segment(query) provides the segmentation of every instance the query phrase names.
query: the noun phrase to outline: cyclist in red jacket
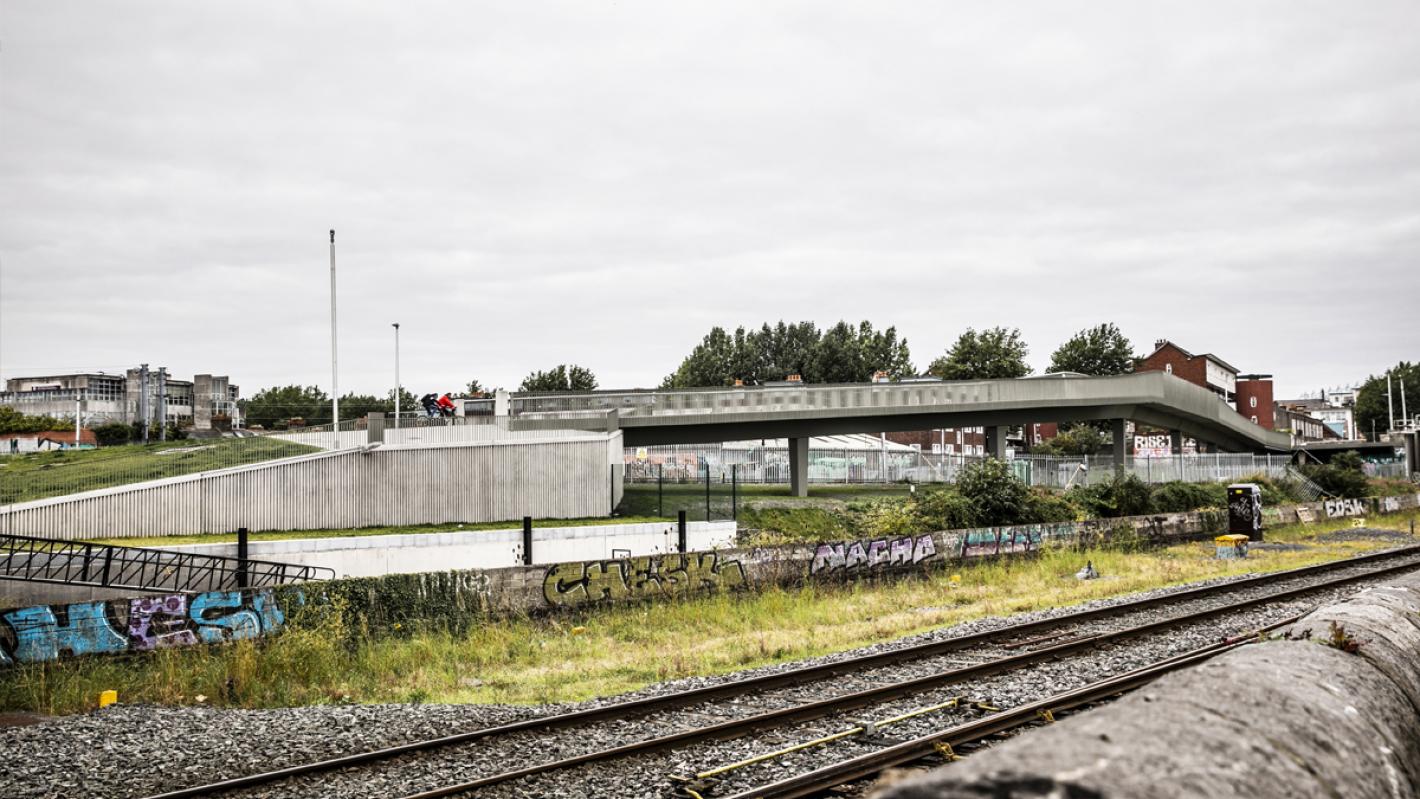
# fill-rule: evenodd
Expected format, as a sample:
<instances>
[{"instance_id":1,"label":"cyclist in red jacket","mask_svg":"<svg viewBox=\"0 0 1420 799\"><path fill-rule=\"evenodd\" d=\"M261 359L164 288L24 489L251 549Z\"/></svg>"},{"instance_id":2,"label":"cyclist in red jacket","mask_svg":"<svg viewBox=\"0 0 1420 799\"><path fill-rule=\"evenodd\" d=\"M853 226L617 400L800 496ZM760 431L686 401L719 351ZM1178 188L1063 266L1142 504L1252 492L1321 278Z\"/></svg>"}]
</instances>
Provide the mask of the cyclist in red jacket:
<instances>
[{"instance_id":1,"label":"cyclist in red jacket","mask_svg":"<svg viewBox=\"0 0 1420 799\"><path fill-rule=\"evenodd\" d=\"M456 405L451 399L448 393L444 393L437 401L437 405L442 415L446 417L451 417L455 415Z\"/></svg>"}]
</instances>

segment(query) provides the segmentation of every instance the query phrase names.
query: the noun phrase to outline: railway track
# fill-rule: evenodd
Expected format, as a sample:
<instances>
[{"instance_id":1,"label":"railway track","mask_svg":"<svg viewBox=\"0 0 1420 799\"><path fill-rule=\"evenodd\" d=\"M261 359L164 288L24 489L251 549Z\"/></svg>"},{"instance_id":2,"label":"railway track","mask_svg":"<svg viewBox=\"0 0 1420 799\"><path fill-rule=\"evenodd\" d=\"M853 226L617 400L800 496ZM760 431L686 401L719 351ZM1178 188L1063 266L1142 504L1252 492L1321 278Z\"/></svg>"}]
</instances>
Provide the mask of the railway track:
<instances>
[{"instance_id":1,"label":"railway track","mask_svg":"<svg viewBox=\"0 0 1420 799\"><path fill-rule=\"evenodd\" d=\"M718 796L760 795L734 792L780 757L762 757L783 749L799 753L811 750L792 741L832 740L813 745L877 751L883 730L898 723L908 730L947 719L953 728L1002 718L982 696L939 694L950 686L985 685L982 681L1031 669L1046 670L1089 653L1106 653L1130 640L1154 637L1191 625L1216 625L1221 618L1420 568L1420 547L1408 547L1351 559L1149 597L975 633L562 714L540 717L167 792L149 799L241 794L262 787L261 796L302 795L301 786L320 786L327 778L356 780L370 768L394 773L417 772L407 783L436 785L408 795L412 799L517 790L526 796L537 780L627 761L649 764L664 752L662 774L680 774L675 790L692 797L715 784ZM696 751L745 737L760 751L738 761L699 766L694 759L717 756ZM869 708L894 724L862 721L874 735L843 734L842 715ZM581 749L543 762L507 769L509 762L526 762L530 750L560 751ZM851 676L855 688L820 699L826 684ZM548 741L569 735L586 741L550 746ZM735 779L717 781L724 765L734 765ZM478 776L450 781L449 776L471 770ZM1160 618L1156 612L1165 606L1179 611ZM661 788L635 795L666 795ZM1015 714L1023 702L1001 712ZM1177 660L1173 652L1160 662ZM634 795L611 790L607 795Z\"/></svg>"}]
</instances>

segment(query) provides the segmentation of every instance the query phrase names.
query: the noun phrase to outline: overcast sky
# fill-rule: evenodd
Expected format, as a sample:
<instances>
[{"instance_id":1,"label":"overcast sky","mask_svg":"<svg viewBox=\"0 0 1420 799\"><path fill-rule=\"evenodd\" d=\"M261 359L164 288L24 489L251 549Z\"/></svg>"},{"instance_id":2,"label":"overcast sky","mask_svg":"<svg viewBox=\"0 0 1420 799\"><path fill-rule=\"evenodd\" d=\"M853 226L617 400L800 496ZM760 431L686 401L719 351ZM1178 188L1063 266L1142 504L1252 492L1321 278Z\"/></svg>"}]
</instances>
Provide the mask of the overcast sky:
<instances>
[{"instance_id":1,"label":"overcast sky","mask_svg":"<svg viewBox=\"0 0 1420 799\"><path fill-rule=\"evenodd\" d=\"M1357 380L1420 352L1420 3L1406 2L763 3L75 3L5 0L0 10L0 365L3 376L152 364L188 380L194 372L228 373L245 391L282 383L330 385L327 229L338 229L341 388L381 394L393 384L393 322L402 322L402 382L416 393L460 388L470 379L513 388L528 371L570 361L592 368L605 388L656 385L713 325L869 319L905 334L920 369L969 326L1019 326L1037 370L1074 330L1116 321L1143 354L1164 336L1196 352L1213 351L1245 372L1274 372L1281 397Z\"/></svg>"}]
</instances>

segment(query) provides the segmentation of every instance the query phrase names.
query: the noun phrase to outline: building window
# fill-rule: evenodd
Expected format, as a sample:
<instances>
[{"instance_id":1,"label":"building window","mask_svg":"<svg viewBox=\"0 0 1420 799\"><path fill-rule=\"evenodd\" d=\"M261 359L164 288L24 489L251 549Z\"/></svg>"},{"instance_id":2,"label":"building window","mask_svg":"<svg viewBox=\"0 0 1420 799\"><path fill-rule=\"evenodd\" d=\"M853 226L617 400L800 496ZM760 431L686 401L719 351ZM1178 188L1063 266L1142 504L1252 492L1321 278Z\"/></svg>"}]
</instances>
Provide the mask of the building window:
<instances>
[{"instance_id":1,"label":"building window","mask_svg":"<svg viewBox=\"0 0 1420 799\"><path fill-rule=\"evenodd\" d=\"M1250 417L1251 421L1255 424L1258 423L1258 418L1255 414Z\"/></svg>"},{"instance_id":2,"label":"building window","mask_svg":"<svg viewBox=\"0 0 1420 799\"><path fill-rule=\"evenodd\" d=\"M1165 371L1168 375L1173 373L1173 366L1170 362L1165 365Z\"/></svg>"},{"instance_id":3,"label":"building window","mask_svg":"<svg viewBox=\"0 0 1420 799\"><path fill-rule=\"evenodd\" d=\"M1249 398L1249 404L1251 408L1257 408L1257 398L1254 396ZM1254 416L1254 421L1256 420Z\"/></svg>"}]
</instances>

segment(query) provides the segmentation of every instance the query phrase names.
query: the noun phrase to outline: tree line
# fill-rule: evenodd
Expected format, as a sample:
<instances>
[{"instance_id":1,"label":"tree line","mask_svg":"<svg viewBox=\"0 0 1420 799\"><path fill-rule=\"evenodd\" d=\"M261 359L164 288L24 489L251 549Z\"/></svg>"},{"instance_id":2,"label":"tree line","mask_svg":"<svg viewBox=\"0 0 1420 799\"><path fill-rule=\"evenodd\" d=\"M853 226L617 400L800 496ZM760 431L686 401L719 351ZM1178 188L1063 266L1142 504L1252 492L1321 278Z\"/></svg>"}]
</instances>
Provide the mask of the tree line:
<instances>
[{"instance_id":1,"label":"tree line","mask_svg":"<svg viewBox=\"0 0 1420 799\"><path fill-rule=\"evenodd\" d=\"M894 326L879 331L866 319L855 326L843 320L823 332L812 322L764 324L757 329L736 328L732 333L716 325L662 383L662 388L685 388L733 385L737 380L747 384L760 384L797 375L806 384L865 382L880 372L893 379L916 375L907 340L899 336ZM979 331L969 327L944 353L930 362L925 374L947 380L1020 378L1033 372L1026 360L1029 350L1018 328L994 327ZM1133 346L1115 325L1107 323L1079 331L1055 351L1047 372L1077 372L1090 375L1122 374L1131 370L1134 362Z\"/></svg>"}]
</instances>

